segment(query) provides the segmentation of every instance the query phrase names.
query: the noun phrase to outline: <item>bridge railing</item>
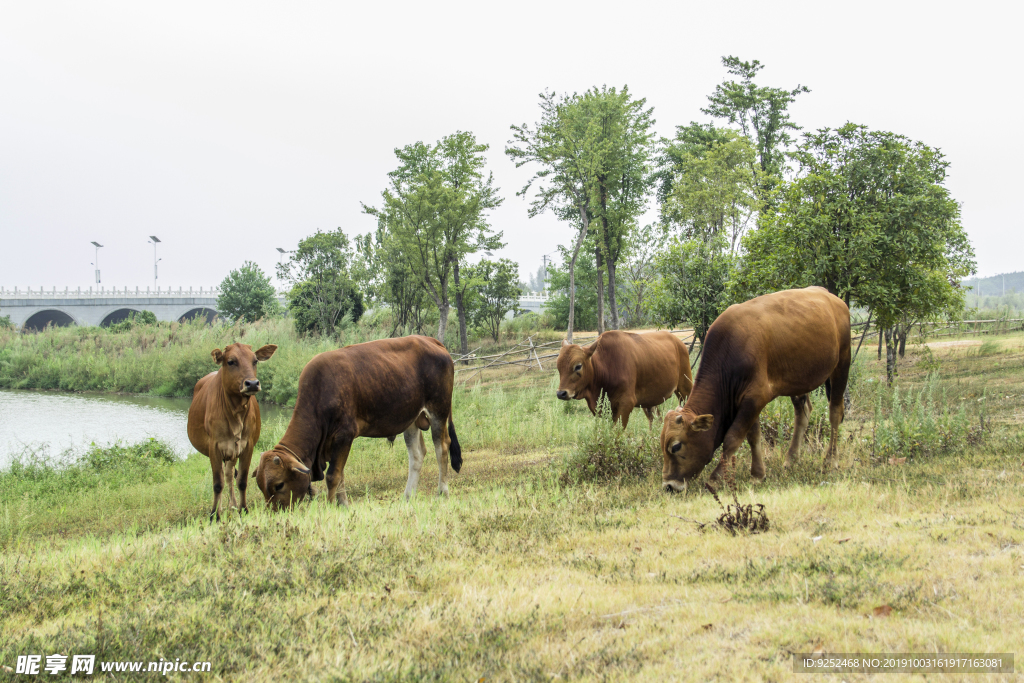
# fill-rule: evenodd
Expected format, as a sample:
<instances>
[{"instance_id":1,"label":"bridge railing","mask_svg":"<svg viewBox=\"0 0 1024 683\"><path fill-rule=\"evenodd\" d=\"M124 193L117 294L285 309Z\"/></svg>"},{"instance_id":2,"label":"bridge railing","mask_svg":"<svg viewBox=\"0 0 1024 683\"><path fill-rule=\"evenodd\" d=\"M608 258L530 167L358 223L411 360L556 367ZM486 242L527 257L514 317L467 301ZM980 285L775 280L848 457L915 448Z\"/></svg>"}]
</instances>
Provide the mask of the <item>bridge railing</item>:
<instances>
[{"instance_id":1,"label":"bridge railing","mask_svg":"<svg viewBox=\"0 0 1024 683\"><path fill-rule=\"evenodd\" d=\"M116 298L180 298L184 297L215 298L221 294L219 287L177 288L124 287L74 288L67 287L60 289L56 287L50 288L14 287L13 289L0 286L0 299L83 299ZM284 297L288 290L277 290L278 297Z\"/></svg>"}]
</instances>

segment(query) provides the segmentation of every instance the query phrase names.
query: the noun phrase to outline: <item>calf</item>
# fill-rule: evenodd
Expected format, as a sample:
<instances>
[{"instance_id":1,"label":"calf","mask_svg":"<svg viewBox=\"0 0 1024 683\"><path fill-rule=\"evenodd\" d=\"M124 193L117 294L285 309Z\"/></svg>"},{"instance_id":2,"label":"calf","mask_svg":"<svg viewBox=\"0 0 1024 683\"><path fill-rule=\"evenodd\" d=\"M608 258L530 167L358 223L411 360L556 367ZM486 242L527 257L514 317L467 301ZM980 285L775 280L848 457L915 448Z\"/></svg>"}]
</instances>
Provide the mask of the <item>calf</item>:
<instances>
[{"instance_id":1,"label":"calf","mask_svg":"<svg viewBox=\"0 0 1024 683\"><path fill-rule=\"evenodd\" d=\"M210 517L219 519L219 503L225 479L230 487L231 506L236 505L234 487L236 461L239 467L237 480L241 510L247 511L246 492L251 456L260 434L261 425L260 410L255 396L260 390L260 383L256 376L256 363L269 359L278 347L274 345L266 345L254 352L249 345L236 343L228 346L223 350L215 349L211 354L220 369L200 379L196 385L188 415L187 430L189 439L196 450L209 458L213 477L214 502Z\"/></svg>"}]
</instances>

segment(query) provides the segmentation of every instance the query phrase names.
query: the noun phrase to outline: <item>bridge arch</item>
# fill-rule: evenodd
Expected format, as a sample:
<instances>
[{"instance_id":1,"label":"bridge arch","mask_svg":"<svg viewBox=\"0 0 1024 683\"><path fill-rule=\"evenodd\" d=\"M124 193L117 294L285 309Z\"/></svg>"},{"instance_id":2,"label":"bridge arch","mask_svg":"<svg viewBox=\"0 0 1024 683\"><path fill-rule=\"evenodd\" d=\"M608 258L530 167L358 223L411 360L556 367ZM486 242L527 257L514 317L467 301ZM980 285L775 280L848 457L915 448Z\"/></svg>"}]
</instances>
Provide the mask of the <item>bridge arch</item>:
<instances>
[{"instance_id":1,"label":"bridge arch","mask_svg":"<svg viewBox=\"0 0 1024 683\"><path fill-rule=\"evenodd\" d=\"M75 318L63 310L57 309L44 309L33 314L26 320L22 327L23 330L30 330L39 331L45 329L46 325L51 325L55 327L65 327L78 325L80 323Z\"/></svg>"},{"instance_id":2,"label":"bridge arch","mask_svg":"<svg viewBox=\"0 0 1024 683\"><path fill-rule=\"evenodd\" d=\"M178 322L185 322L193 320L197 318L205 318L207 325L212 324L219 314L218 311L208 307L199 306L189 308L177 318Z\"/></svg>"},{"instance_id":3,"label":"bridge arch","mask_svg":"<svg viewBox=\"0 0 1024 683\"><path fill-rule=\"evenodd\" d=\"M123 307L112 310L101 319L100 325L104 327L121 322L129 318L133 314L138 314L142 312L141 309Z\"/></svg>"}]
</instances>

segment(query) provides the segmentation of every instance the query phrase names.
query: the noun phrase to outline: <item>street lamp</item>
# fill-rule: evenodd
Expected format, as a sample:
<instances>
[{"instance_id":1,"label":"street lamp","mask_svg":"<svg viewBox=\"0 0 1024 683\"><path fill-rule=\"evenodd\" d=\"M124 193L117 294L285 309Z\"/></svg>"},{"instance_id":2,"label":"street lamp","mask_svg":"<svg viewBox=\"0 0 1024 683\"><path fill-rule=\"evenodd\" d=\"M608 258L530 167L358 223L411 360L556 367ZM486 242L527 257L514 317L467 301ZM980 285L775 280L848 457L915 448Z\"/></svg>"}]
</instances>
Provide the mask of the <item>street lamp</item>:
<instances>
[{"instance_id":1,"label":"street lamp","mask_svg":"<svg viewBox=\"0 0 1024 683\"><path fill-rule=\"evenodd\" d=\"M100 284L101 280L101 275L100 270L98 264L98 249L104 246L95 241L90 242L95 248L95 256L93 265L95 269L95 278L96 284Z\"/></svg>"},{"instance_id":2,"label":"street lamp","mask_svg":"<svg viewBox=\"0 0 1024 683\"><path fill-rule=\"evenodd\" d=\"M152 243L154 247L154 288L156 288L157 281L158 277L158 262L163 259L157 259L157 250L156 245L162 241L155 236L150 236L150 243Z\"/></svg>"}]
</instances>

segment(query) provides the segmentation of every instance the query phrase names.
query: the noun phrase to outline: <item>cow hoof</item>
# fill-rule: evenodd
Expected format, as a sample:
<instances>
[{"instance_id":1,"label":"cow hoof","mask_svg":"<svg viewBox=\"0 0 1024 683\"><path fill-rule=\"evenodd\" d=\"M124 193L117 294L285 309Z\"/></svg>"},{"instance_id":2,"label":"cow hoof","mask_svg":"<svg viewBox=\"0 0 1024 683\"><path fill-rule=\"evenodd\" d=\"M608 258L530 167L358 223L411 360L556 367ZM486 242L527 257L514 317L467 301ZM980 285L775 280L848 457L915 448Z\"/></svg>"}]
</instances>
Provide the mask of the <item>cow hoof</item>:
<instances>
[{"instance_id":1,"label":"cow hoof","mask_svg":"<svg viewBox=\"0 0 1024 683\"><path fill-rule=\"evenodd\" d=\"M752 472L751 475L751 479L756 482L761 483L766 479L766 475L764 473L756 474Z\"/></svg>"}]
</instances>

